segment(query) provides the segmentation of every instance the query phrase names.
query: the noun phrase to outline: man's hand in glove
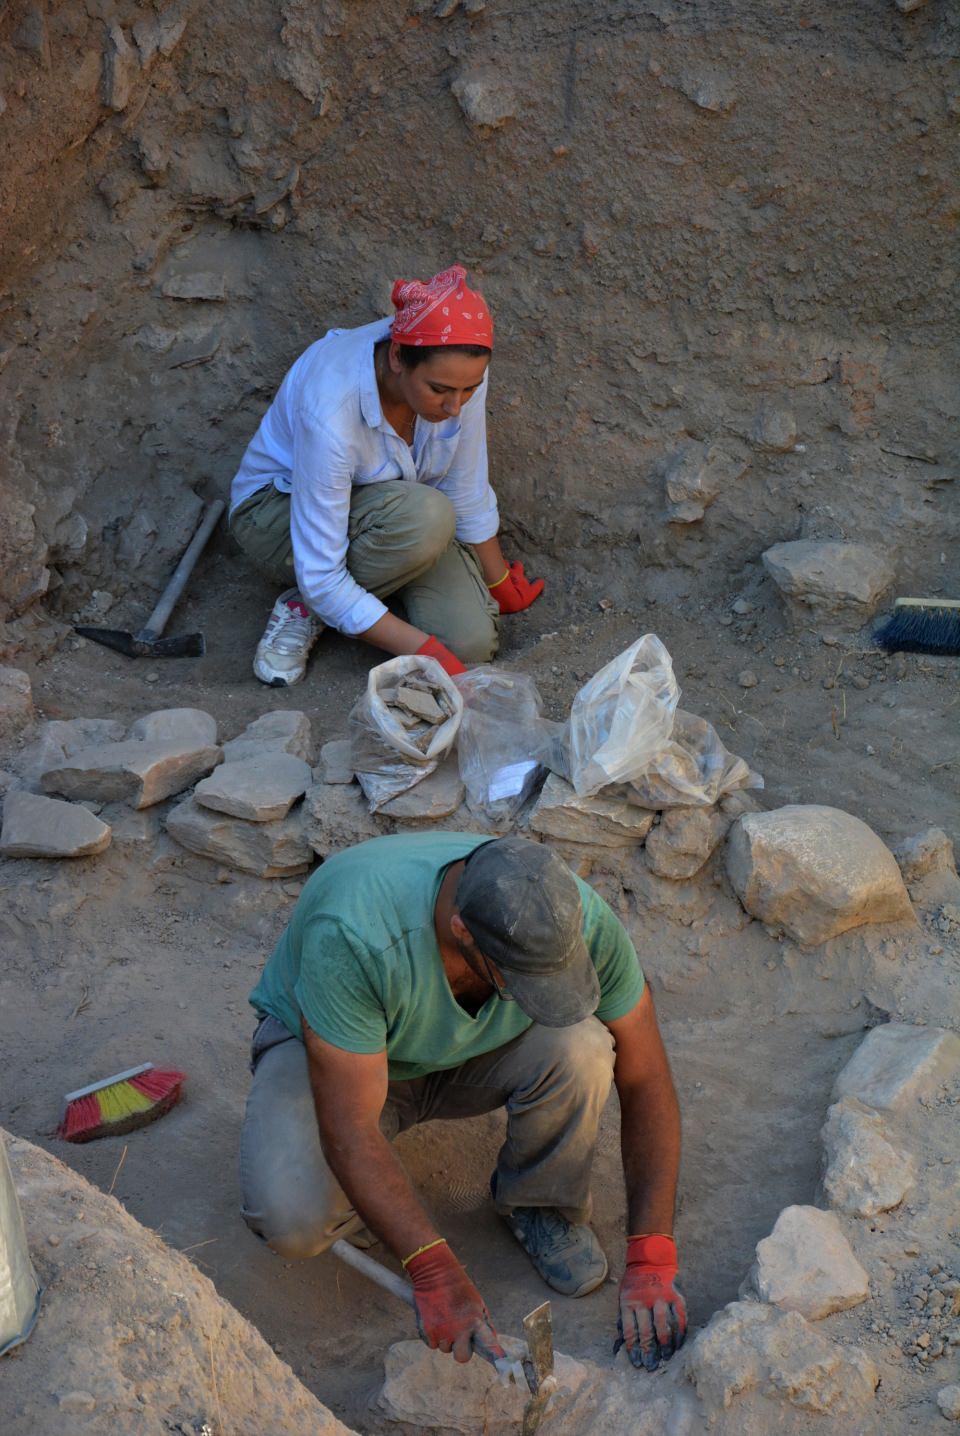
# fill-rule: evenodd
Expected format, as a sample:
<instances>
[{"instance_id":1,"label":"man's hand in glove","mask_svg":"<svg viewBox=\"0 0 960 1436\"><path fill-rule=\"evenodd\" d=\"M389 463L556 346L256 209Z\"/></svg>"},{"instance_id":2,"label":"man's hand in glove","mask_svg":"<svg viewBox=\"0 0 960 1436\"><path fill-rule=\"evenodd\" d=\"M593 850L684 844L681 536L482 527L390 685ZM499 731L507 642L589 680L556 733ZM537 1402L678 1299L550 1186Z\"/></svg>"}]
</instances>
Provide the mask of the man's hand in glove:
<instances>
[{"instance_id":1,"label":"man's hand in glove","mask_svg":"<svg viewBox=\"0 0 960 1436\"><path fill-rule=\"evenodd\" d=\"M453 1354L458 1363L467 1363L475 1349L488 1359L505 1355L480 1294L444 1240L406 1259L404 1267L413 1284L418 1328L421 1338L430 1348Z\"/></svg>"},{"instance_id":2,"label":"man's hand in glove","mask_svg":"<svg viewBox=\"0 0 960 1436\"><path fill-rule=\"evenodd\" d=\"M676 1247L672 1237L660 1233L628 1237L626 1269L619 1288L618 1338L614 1350L615 1354L624 1343L634 1367L644 1366L649 1372L655 1370L661 1361L669 1360L682 1345L685 1338L687 1321L685 1301L676 1281L678 1269Z\"/></svg>"},{"instance_id":3,"label":"man's hand in glove","mask_svg":"<svg viewBox=\"0 0 960 1436\"><path fill-rule=\"evenodd\" d=\"M416 652L417 656L426 656L436 659L450 676L454 677L467 671L465 665L432 634Z\"/></svg>"},{"instance_id":4,"label":"man's hand in glove","mask_svg":"<svg viewBox=\"0 0 960 1436\"><path fill-rule=\"evenodd\" d=\"M529 607L542 592L544 588L544 580L540 579L532 582L526 578L522 562L517 561L509 565L502 579L488 586L489 590L498 603L502 615L519 612Z\"/></svg>"}]
</instances>

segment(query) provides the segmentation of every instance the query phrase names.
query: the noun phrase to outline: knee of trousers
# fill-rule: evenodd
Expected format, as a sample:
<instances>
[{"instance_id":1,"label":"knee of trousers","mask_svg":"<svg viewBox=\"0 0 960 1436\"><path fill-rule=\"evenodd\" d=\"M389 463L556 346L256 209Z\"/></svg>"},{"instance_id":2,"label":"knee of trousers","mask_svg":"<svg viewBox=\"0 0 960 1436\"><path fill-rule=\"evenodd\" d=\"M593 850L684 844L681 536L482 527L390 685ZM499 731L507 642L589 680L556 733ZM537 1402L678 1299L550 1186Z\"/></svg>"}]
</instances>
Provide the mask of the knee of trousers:
<instances>
[{"instance_id":1,"label":"knee of trousers","mask_svg":"<svg viewBox=\"0 0 960 1436\"><path fill-rule=\"evenodd\" d=\"M450 614L446 622L437 625L437 637L449 647L462 662L469 664L483 664L491 661L497 652L499 644L499 632L497 622L478 601L476 608L468 613Z\"/></svg>"},{"instance_id":2,"label":"knee of trousers","mask_svg":"<svg viewBox=\"0 0 960 1436\"><path fill-rule=\"evenodd\" d=\"M453 541L456 525L456 515L452 504L445 494L421 484L410 483L404 486L403 504L405 524L412 531L411 548L420 562L429 565L437 561Z\"/></svg>"},{"instance_id":3,"label":"knee of trousers","mask_svg":"<svg viewBox=\"0 0 960 1436\"><path fill-rule=\"evenodd\" d=\"M586 1097L595 1095L604 1100L612 1082L615 1056L613 1040L607 1028L597 1018L591 1017L579 1023L563 1028L536 1027L536 1041L541 1061L557 1075L562 1075L574 1088Z\"/></svg>"},{"instance_id":4,"label":"knee of trousers","mask_svg":"<svg viewBox=\"0 0 960 1436\"><path fill-rule=\"evenodd\" d=\"M331 1224L325 1213L310 1213L279 1207L254 1219L244 1211L243 1216L248 1227L278 1255L285 1260L307 1260L329 1249L338 1234L330 1230Z\"/></svg>"}]
</instances>

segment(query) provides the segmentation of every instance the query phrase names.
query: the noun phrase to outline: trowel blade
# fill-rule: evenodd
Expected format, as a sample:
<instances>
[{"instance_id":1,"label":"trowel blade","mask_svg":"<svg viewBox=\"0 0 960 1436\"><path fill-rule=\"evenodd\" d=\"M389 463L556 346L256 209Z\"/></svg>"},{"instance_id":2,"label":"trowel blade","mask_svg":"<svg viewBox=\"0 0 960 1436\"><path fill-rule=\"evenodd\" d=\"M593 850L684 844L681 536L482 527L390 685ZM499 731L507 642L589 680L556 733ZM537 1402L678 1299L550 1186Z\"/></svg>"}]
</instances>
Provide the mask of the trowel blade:
<instances>
[{"instance_id":1,"label":"trowel blade","mask_svg":"<svg viewBox=\"0 0 960 1436\"><path fill-rule=\"evenodd\" d=\"M537 1393L546 1378L553 1373L554 1360L551 1304L547 1300L522 1319L534 1380L530 1389Z\"/></svg>"}]
</instances>

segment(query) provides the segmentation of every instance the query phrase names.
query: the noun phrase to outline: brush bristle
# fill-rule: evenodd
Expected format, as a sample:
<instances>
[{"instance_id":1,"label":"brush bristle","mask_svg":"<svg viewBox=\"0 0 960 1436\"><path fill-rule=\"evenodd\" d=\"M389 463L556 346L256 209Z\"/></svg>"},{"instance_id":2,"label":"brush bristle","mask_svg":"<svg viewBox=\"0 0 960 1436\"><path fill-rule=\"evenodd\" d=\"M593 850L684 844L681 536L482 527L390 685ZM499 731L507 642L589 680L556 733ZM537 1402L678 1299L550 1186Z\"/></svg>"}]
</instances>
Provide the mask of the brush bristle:
<instances>
[{"instance_id":1,"label":"brush bristle","mask_svg":"<svg viewBox=\"0 0 960 1436\"><path fill-rule=\"evenodd\" d=\"M173 1069L163 1070L151 1069L133 1078L112 1084L68 1103L57 1134L62 1139L74 1142L86 1142L102 1136L126 1134L143 1126L167 1112L180 1098L185 1074Z\"/></svg>"},{"instance_id":2,"label":"brush bristle","mask_svg":"<svg viewBox=\"0 0 960 1436\"><path fill-rule=\"evenodd\" d=\"M952 656L960 655L960 609L912 606L897 609L876 632L875 641L888 652L912 652L924 654Z\"/></svg>"}]
</instances>

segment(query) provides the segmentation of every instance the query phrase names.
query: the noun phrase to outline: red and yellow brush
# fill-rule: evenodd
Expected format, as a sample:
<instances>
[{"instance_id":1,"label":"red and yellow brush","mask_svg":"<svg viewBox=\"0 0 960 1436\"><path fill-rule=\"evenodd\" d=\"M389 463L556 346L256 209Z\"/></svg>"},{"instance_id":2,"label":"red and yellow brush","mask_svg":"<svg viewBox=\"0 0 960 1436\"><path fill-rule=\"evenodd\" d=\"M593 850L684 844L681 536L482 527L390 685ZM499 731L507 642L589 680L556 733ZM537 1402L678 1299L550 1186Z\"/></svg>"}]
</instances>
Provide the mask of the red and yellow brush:
<instances>
[{"instance_id":1,"label":"red and yellow brush","mask_svg":"<svg viewBox=\"0 0 960 1436\"><path fill-rule=\"evenodd\" d=\"M63 1116L56 1135L66 1141L85 1142L101 1137L126 1134L143 1126L163 1115L180 1100L185 1073L174 1070L158 1070L150 1063L146 1063L66 1094Z\"/></svg>"}]
</instances>

